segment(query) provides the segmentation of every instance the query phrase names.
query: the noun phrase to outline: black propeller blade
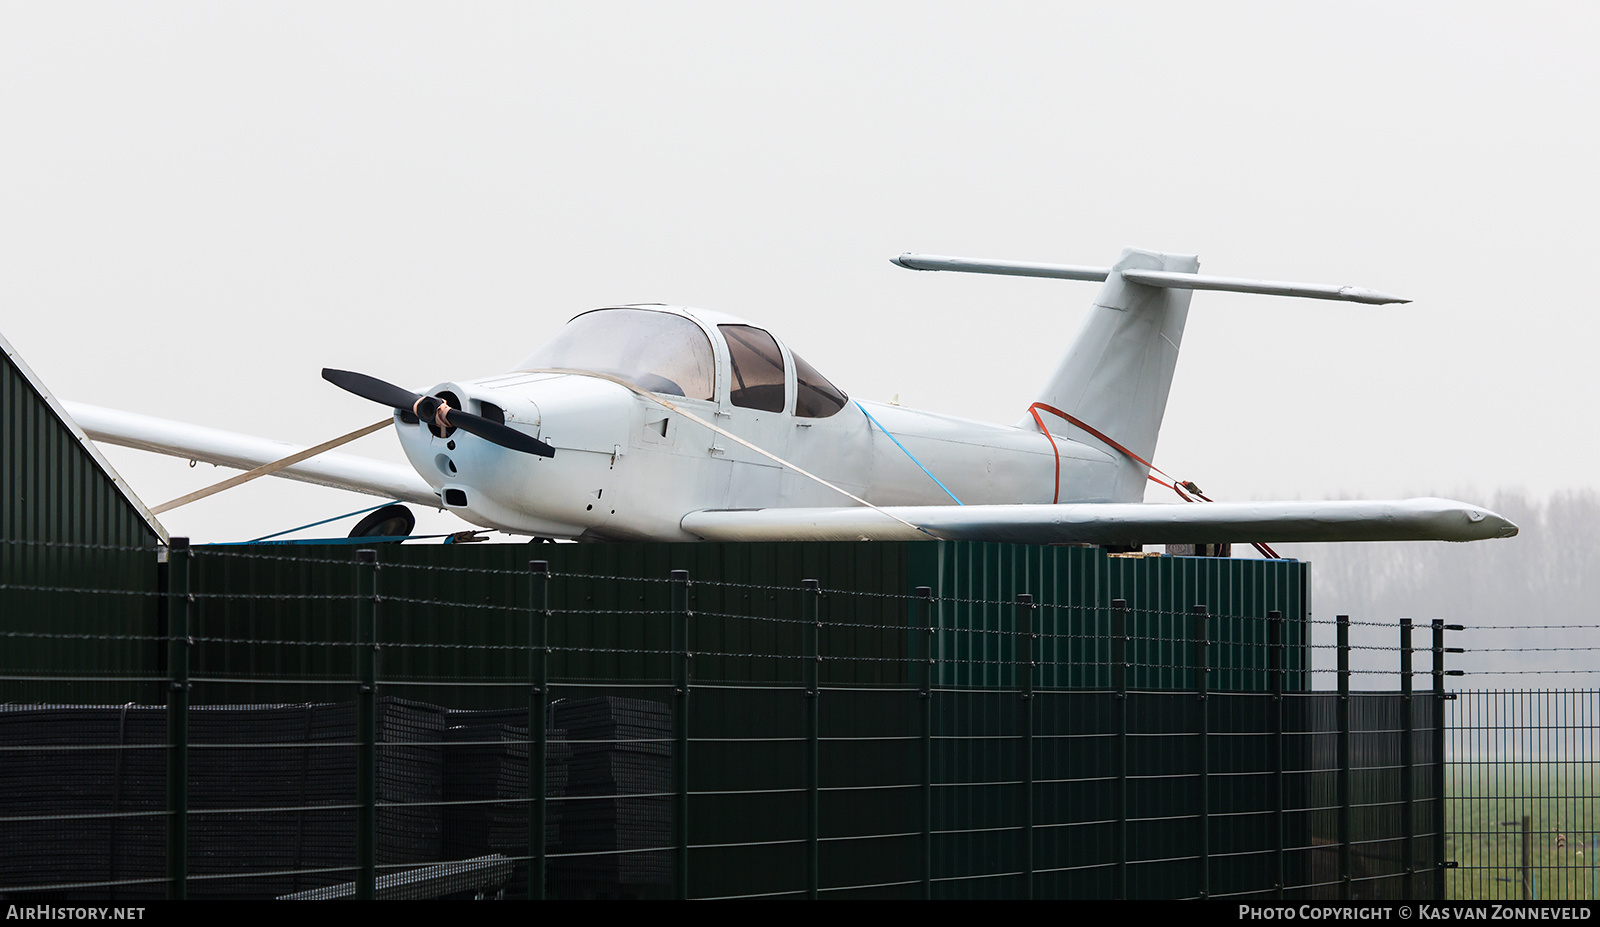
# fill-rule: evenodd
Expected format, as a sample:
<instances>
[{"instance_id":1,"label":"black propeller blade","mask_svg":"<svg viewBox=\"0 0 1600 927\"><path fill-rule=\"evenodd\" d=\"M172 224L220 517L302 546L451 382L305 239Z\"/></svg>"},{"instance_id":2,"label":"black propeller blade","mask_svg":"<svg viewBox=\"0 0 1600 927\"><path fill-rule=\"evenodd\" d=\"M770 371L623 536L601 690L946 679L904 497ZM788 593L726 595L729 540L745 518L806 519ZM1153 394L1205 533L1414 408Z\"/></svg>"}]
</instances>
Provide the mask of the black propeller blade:
<instances>
[{"instance_id":1,"label":"black propeller blade","mask_svg":"<svg viewBox=\"0 0 1600 927\"><path fill-rule=\"evenodd\" d=\"M441 405L445 407L445 420L449 425L506 448L545 457L554 457L555 449L548 444L507 426L446 405L438 398L414 393L376 378L355 372L324 368L321 374L325 380L360 397L403 411L412 411L425 421L434 419Z\"/></svg>"},{"instance_id":2,"label":"black propeller blade","mask_svg":"<svg viewBox=\"0 0 1600 927\"><path fill-rule=\"evenodd\" d=\"M401 410L410 411L423 396L370 376L355 372L324 368L321 374L325 380L360 397Z\"/></svg>"}]
</instances>

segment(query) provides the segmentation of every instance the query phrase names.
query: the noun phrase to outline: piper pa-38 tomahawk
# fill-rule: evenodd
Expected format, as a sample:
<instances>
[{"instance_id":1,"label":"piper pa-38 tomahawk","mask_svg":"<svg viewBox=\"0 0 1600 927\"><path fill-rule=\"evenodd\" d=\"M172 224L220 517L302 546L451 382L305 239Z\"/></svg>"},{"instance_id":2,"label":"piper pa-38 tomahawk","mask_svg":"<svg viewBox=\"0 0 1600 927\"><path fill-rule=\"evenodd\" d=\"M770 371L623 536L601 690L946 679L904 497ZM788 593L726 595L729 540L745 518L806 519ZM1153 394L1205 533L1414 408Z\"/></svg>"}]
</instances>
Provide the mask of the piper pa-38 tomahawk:
<instances>
[{"instance_id":1,"label":"piper pa-38 tomahawk","mask_svg":"<svg viewBox=\"0 0 1600 927\"><path fill-rule=\"evenodd\" d=\"M331 384L393 409L393 424L414 471L346 455L322 453L284 467L275 475L448 509L472 524L535 537L588 540L954 539L1101 544L1413 540L1463 541L1512 536L1517 526L1482 507L1446 500L1145 504L1144 497L1193 290L1210 289L1379 304L1406 300L1359 288L1271 282L1199 275L1196 257L1127 249L1111 269L905 255L894 262L906 268L1105 281L1088 318L1030 407L1013 425L989 424L852 399L772 334L742 319L688 308L634 304L584 312L507 374L441 383L419 394L362 374L324 369ZM242 469L261 468L299 449L276 442L71 403L68 410L93 439Z\"/></svg>"}]
</instances>

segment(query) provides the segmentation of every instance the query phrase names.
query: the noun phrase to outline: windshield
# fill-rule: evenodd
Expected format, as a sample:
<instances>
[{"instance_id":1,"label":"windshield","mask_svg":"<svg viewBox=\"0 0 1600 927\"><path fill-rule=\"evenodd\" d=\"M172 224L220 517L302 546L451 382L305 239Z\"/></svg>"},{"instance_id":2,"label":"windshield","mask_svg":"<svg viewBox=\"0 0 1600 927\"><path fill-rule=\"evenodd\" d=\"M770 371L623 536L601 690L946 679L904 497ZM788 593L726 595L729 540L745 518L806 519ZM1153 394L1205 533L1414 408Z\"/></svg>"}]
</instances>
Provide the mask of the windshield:
<instances>
[{"instance_id":1,"label":"windshield","mask_svg":"<svg viewBox=\"0 0 1600 927\"><path fill-rule=\"evenodd\" d=\"M649 391L695 399L712 400L714 387L714 363L711 343L702 329L692 321L679 315L643 309L616 308L589 312L575 318L549 342L520 363L518 369L566 368L614 375Z\"/></svg>"},{"instance_id":2,"label":"windshield","mask_svg":"<svg viewBox=\"0 0 1600 927\"><path fill-rule=\"evenodd\" d=\"M848 400L846 394L839 390L797 354L792 354L796 366L797 384L796 415L800 417L823 418L831 416L843 408Z\"/></svg>"}]
</instances>

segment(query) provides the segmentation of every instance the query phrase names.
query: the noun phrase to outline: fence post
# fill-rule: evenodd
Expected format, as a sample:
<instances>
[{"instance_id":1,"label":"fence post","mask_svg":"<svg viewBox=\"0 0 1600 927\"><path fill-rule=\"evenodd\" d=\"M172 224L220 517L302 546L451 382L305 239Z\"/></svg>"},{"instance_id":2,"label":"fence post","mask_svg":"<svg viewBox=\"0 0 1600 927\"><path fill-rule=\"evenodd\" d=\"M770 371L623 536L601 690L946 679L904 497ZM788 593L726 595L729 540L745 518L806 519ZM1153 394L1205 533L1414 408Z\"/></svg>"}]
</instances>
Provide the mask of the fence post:
<instances>
[{"instance_id":1,"label":"fence post","mask_svg":"<svg viewBox=\"0 0 1600 927\"><path fill-rule=\"evenodd\" d=\"M674 661L674 695L672 720L674 735L672 774L674 790L673 831L674 844L673 883L676 897L683 900L689 898L688 823L688 699L692 674L692 655L689 650L689 573L683 569L670 572L671 590L671 627L672 649L676 657Z\"/></svg>"},{"instance_id":2,"label":"fence post","mask_svg":"<svg viewBox=\"0 0 1600 927\"><path fill-rule=\"evenodd\" d=\"M528 638L530 695L528 713L529 733L529 836L528 891L530 900L546 899L546 836L548 817L547 792L547 759L548 747L547 716L549 699L548 679L549 565L547 561L529 561L531 589Z\"/></svg>"},{"instance_id":3,"label":"fence post","mask_svg":"<svg viewBox=\"0 0 1600 927\"><path fill-rule=\"evenodd\" d=\"M1402 717L1401 744L1401 822L1404 860L1403 881L1404 898L1415 898L1415 818L1413 808L1415 797L1414 709L1413 686L1412 619L1403 617L1400 621L1400 661Z\"/></svg>"},{"instance_id":4,"label":"fence post","mask_svg":"<svg viewBox=\"0 0 1600 927\"><path fill-rule=\"evenodd\" d=\"M1445 901L1445 813L1449 810L1445 800L1445 619L1433 618L1434 638L1431 643L1434 654L1434 778L1434 799L1438 812L1434 820L1434 901Z\"/></svg>"},{"instance_id":5,"label":"fence post","mask_svg":"<svg viewBox=\"0 0 1600 927\"><path fill-rule=\"evenodd\" d=\"M1111 678L1116 700L1117 825L1114 834L1114 850L1116 859L1114 900L1127 900L1127 860L1128 778L1127 742L1129 710L1127 688L1127 600L1118 598L1112 601L1111 626Z\"/></svg>"},{"instance_id":6,"label":"fence post","mask_svg":"<svg viewBox=\"0 0 1600 927\"><path fill-rule=\"evenodd\" d=\"M924 900L932 898L932 701L931 694L932 660L931 587L922 586L915 589L912 605L911 684L917 691L920 707L917 714L921 747L921 769L922 891Z\"/></svg>"},{"instance_id":7,"label":"fence post","mask_svg":"<svg viewBox=\"0 0 1600 927\"><path fill-rule=\"evenodd\" d=\"M1035 896L1034 801L1034 671L1035 607L1034 598L1031 594L1021 593L1016 596L1015 616L1017 638L1016 671L1020 699L1022 703L1023 777L1023 826L1021 834L1023 842L1024 898L1031 901Z\"/></svg>"},{"instance_id":8,"label":"fence post","mask_svg":"<svg viewBox=\"0 0 1600 927\"><path fill-rule=\"evenodd\" d=\"M1284 822L1285 810L1284 732L1283 623L1282 611L1273 610L1268 613L1268 662L1269 686L1272 698L1272 747L1273 757L1274 827L1275 897L1281 901L1284 895L1286 878L1285 863L1285 837Z\"/></svg>"},{"instance_id":9,"label":"fence post","mask_svg":"<svg viewBox=\"0 0 1600 927\"><path fill-rule=\"evenodd\" d=\"M356 859L357 871L355 895L358 900L373 900L376 896L376 728L376 551L372 549L357 550L356 653L358 685L357 694L357 758Z\"/></svg>"},{"instance_id":10,"label":"fence post","mask_svg":"<svg viewBox=\"0 0 1600 927\"><path fill-rule=\"evenodd\" d=\"M167 792L167 898L173 900L185 900L187 896L188 711L190 691L189 675L190 609L192 598L189 587L191 558L190 543L188 537L172 537L170 541L169 552L167 614L168 626L168 669L169 679L166 716L168 741Z\"/></svg>"},{"instance_id":11,"label":"fence post","mask_svg":"<svg viewBox=\"0 0 1600 927\"><path fill-rule=\"evenodd\" d=\"M1199 815L1199 838L1200 900L1207 900L1210 895L1209 848L1209 720L1208 697L1209 656L1208 643L1208 613L1206 605L1196 605L1192 607L1194 633L1194 678L1198 711L1199 744L1198 757L1199 783L1198 795Z\"/></svg>"},{"instance_id":12,"label":"fence post","mask_svg":"<svg viewBox=\"0 0 1600 927\"><path fill-rule=\"evenodd\" d=\"M1338 823L1340 900L1352 900L1351 835L1350 670L1350 621L1348 615L1338 615L1337 620L1337 673L1338 685L1337 718L1338 727L1337 758L1337 798L1339 805Z\"/></svg>"},{"instance_id":13,"label":"fence post","mask_svg":"<svg viewBox=\"0 0 1600 927\"><path fill-rule=\"evenodd\" d=\"M1447 897L1445 847L1448 815L1446 753L1447 730L1446 703L1454 697L1445 693L1445 676L1460 675L1461 671L1450 671L1446 669L1445 654L1464 652L1463 648L1446 648L1444 635L1446 630L1459 631L1464 629L1464 625L1448 625L1441 619L1432 619L1433 672L1432 676L1435 711L1433 736L1434 768L1433 780L1438 812L1436 825L1433 890L1435 900L1443 900Z\"/></svg>"},{"instance_id":14,"label":"fence post","mask_svg":"<svg viewBox=\"0 0 1600 927\"><path fill-rule=\"evenodd\" d=\"M802 631L805 747L804 770L806 797L804 818L806 839L805 884L807 899L817 900L819 888L819 840L820 836L819 773L820 602L820 582L814 579L803 579L802 584Z\"/></svg>"}]
</instances>

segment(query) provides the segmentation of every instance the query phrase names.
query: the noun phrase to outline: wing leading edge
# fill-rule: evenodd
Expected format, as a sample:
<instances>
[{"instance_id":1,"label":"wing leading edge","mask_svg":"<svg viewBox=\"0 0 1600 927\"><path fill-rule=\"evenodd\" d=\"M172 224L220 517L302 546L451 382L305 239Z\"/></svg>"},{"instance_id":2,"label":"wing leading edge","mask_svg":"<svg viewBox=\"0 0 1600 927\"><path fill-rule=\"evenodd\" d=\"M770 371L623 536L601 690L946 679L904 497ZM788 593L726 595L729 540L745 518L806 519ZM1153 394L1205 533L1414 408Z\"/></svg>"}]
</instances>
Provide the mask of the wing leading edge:
<instances>
[{"instance_id":1,"label":"wing leading edge","mask_svg":"<svg viewBox=\"0 0 1600 927\"><path fill-rule=\"evenodd\" d=\"M304 450L303 446L216 429L67 401L62 405L89 437L98 442L123 446L245 470L249 470ZM434 507L440 505L436 492L409 467L333 452L327 452L288 467L274 476Z\"/></svg>"},{"instance_id":2,"label":"wing leading edge","mask_svg":"<svg viewBox=\"0 0 1600 927\"><path fill-rule=\"evenodd\" d=\"M929 536L889 517L898 516L941 539L1034 543L1134 544L1139 543L1264 543L1433 540L1466 541L1515 536L1518 527L1503 517L1480 507L1447 499L1424 498L1408 500L1181 504L1105 503L886 507L882 511L853 507L698 511L683 518L682 528L704 539L723 541L810 540L925 540Z\"/></svg>"}]
</instances>

